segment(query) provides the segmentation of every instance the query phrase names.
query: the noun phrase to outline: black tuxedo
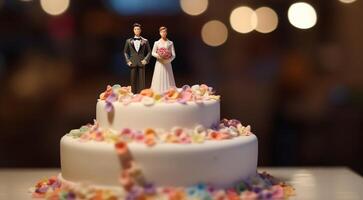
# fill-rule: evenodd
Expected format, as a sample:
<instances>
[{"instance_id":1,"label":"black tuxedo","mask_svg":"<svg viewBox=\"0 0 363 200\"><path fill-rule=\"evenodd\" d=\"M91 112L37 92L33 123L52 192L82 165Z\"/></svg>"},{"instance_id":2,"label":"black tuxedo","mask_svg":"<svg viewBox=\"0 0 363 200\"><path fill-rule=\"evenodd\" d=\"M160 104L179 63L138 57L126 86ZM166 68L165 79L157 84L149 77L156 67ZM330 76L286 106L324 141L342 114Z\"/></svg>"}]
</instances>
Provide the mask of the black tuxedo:
<instances>
[{"instance_id":1,"label":"black tuxedo","mask_svg":"<svg viewBox=\"0 0 363 200\"><path fill-rule=\"evenodd\" d=\"M134 38L127 39L124 48L124 54L126 62L126 63L131 62L130 71L131 69L131 76L130 78L132 90L133 93L138 93L143 89L145 88L145 66L149 61L151 56L151 49L149 43L147 39L141 37L140 42L140 46L139 51L136 51L136 49L134 43L135 42ZM146 63L144 66L141 61L142 62L143 59Z\"/></svg>"}]
</instances>

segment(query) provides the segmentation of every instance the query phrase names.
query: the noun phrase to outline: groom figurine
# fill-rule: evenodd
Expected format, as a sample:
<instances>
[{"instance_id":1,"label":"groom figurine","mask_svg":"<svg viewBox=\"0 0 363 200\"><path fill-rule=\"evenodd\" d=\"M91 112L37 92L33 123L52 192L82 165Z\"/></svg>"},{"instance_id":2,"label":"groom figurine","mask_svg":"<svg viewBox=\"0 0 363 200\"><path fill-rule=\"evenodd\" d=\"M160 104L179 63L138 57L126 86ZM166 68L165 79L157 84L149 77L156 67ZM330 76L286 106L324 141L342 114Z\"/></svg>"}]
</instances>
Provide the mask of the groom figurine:
<instances>
[{"instance_id":1,"label":"groom figurine","mask_svg":"<svg viewBox=\"0 0 363 200\"><path fill-rule=\"evenodd\" d=\"M124 48L124 54L126 63L129 67L131 71L131 79L130 79L132 91L134 94L138 93L145 88L145 65L149 62L151 55L151 49L148 40L142 37L141 36L141 25L136 22L133 26L134 37L127 39Z\"/></svg>"}]
</instances>

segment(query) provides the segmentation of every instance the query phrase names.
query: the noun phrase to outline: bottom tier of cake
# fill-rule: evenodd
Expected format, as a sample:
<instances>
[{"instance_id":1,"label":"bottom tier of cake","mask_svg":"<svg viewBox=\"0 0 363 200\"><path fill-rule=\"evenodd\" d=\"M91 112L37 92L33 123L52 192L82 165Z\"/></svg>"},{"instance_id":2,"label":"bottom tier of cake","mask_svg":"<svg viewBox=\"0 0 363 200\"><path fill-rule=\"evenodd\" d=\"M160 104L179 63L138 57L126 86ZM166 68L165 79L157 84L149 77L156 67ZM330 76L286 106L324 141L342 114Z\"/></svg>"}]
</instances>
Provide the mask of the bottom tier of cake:
<instances>
[{"instance_id":1,"label":"bottom tier of cake","mask_svg":"<svg viewBox=\"0 0 363 200\"><path fill-rule=\"evenodd\" d=\"M220 141L209 141L199 144L158 144L152 147L137 143L129 143L128 146L132 155L134 160L140 168L147 181L158 186L189 186L201 183L205 183L213 185L217 187L228 187L240 180L252 176L256 174L258 151L258 146L257 137L253 134L246 136L241 136L226 140ZM103 186L120 186L119 177L122 170L121 164L113 143L90 141L81 141L66 134L61 140L61 175L64 180L76 183L86 183Z\"/></svg>"}]
</instances>

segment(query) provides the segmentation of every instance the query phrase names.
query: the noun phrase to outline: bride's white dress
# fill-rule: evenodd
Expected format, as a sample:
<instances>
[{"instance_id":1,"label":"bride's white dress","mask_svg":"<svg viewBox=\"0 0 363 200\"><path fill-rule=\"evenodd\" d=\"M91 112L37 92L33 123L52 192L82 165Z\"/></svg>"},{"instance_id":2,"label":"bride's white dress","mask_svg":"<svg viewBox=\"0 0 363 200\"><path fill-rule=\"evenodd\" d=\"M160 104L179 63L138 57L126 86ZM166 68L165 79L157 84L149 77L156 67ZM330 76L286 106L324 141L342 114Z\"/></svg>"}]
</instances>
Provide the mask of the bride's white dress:
<instances>
[{"instance_id":1,"label":"bride's white dress","mask_svg":"<svg viewBox=\"0 0 363 200\"><path fill-rule=\"evenodd\" d=\"M152 56L156 58L157 59L155 65L154 71L152 79L151 88L154 91L158 93L162 93L169 89L171 87L175 87L175 82L171 63L174 59L176 55L175 56L175 51L173 42L169 40L165 41L162 41L162 39L160 39L154 43L152 51ZM160 57L157 53L157 48L167 48L172 54L171 58L166 60L161 58Z\"/></svg>"}]
</instances>

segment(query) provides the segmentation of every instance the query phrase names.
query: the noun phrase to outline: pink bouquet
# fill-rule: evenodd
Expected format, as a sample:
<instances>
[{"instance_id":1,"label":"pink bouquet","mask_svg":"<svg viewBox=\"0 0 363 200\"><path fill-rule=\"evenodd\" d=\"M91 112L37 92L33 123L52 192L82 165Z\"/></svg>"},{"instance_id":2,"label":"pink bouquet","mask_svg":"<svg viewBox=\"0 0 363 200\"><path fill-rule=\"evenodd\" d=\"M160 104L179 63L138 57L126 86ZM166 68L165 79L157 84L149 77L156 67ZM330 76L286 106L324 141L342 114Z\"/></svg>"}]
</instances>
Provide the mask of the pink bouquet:
<instances>
[{"instance_id":1,"label":"pink bouquet","mask_svg":"<svg viewBox=\"0 0 363 200\"><path fill-rule=\"evenodd\" d=\"M164 48L158 48L157 50L157 54L163 59L170 59L171 57L172 56L170 51L168 50L170 49Z\"/></svg>"}]
</instances>

